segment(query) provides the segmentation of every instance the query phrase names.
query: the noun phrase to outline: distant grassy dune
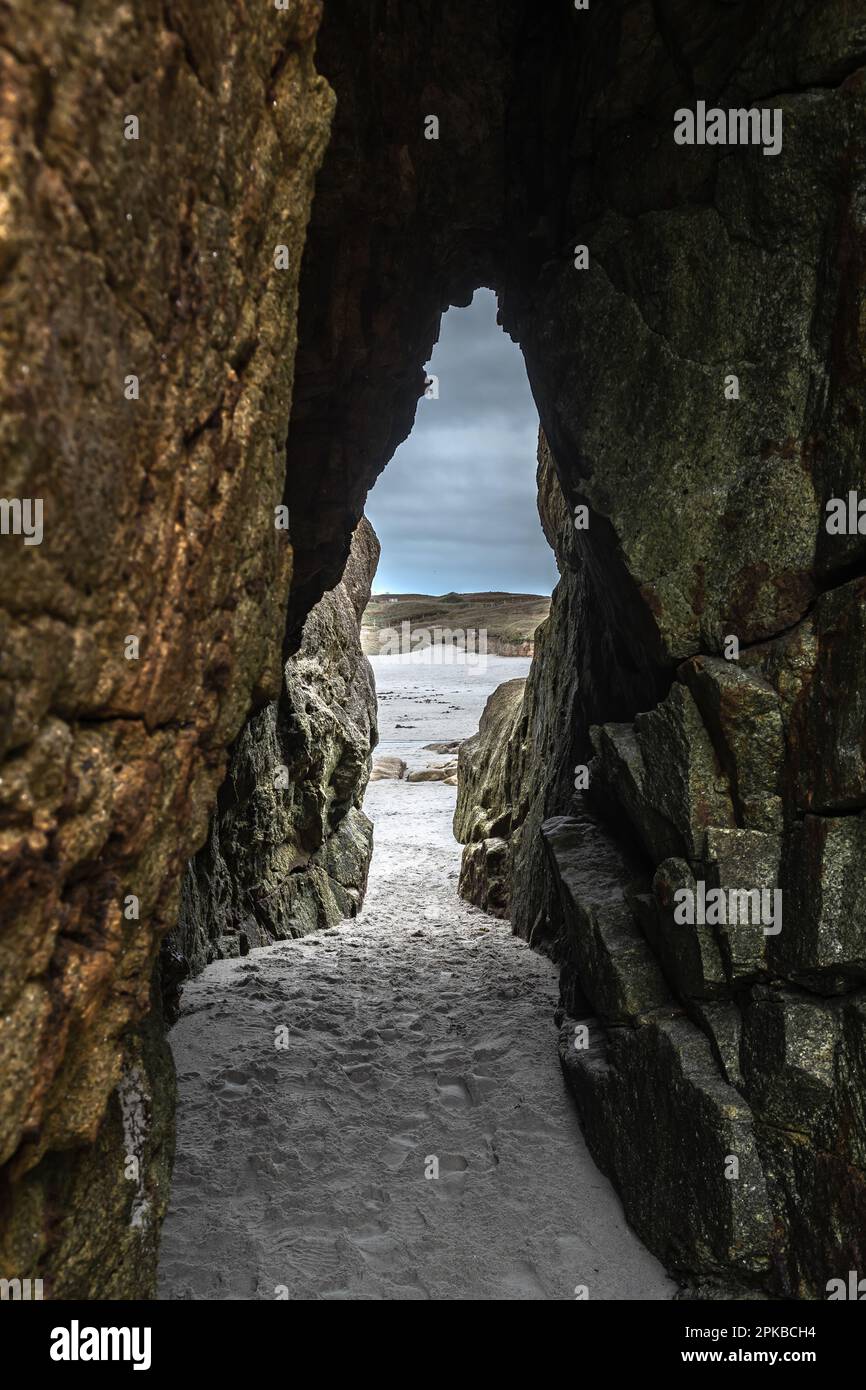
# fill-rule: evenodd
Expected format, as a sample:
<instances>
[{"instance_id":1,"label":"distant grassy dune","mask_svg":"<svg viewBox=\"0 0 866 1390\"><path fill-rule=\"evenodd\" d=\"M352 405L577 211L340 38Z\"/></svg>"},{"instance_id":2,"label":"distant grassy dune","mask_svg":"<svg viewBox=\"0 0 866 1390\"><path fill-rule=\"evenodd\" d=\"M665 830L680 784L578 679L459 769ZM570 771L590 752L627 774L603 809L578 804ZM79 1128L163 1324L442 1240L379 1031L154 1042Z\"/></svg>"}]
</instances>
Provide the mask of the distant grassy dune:
<instances>
[{"instance_id":1,"label":"distant grassy dune","mask_svg":"<svg viewBox=\"0 0 866 1390\"><path fill-rule=\"evenodd\" d=\"M363 650L368 655L377 655L382 649L382 632L385 628L400 631L402 623L408 621L413 631L418 628L487 631L487 650L492 655L529 656L533 654L535 629L548 617L551 599L545 596L496 592L435 595L419 594L373 595L364 613L361 635Z\"/></svg>"}]
</instances>

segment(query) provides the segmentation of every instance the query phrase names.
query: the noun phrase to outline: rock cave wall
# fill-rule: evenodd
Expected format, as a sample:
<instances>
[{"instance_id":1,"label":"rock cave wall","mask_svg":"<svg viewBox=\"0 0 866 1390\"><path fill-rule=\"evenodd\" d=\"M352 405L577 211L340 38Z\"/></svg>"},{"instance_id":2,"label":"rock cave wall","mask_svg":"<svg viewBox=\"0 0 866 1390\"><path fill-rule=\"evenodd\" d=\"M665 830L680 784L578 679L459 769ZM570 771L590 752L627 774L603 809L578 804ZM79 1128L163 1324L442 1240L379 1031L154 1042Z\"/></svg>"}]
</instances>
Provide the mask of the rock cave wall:
<instances>
[{"instance_id":1,"label":"rock cave wall","mask_svg":"<svg viewBox=\"0 0 866 1390\"><path fill-rule=\"evenodd\" d=\"M214 959L246 953L253 947L330 926L356 915L363 901L372 849L372 825L361 809L377 737L377 701L372 669L361 649L360 622L368 602L381 548L369 522L363 517L354 533L349 558L340 583L322 597L305 621L300 649L286 662L281 696L250 717L234 747L206 843L192 861L183 885L178 926L164 942L163 971L174 1014L176 985Z\"/></svg>"},{"instance_id":2,"label":"rock cave wall","mask_svg":"<svg viewBox=\"0 0 866 1390\"><path fill-rule=\"evenodd\" d=\"M148 1003L157 944L175 919L182 867L203 841L227 758L247 712L278 698L280 662L297 652L307 614L341 577L368 489L410 427L442 311L485 283L498 290L502 323L522 347L548 447L541 496L563 575L517 724L523 800L510 828L510 899L517 929L562 955L565 1064L591 1144L642 1237L686 1278L738 1282L818 1298L828 1277L863 1265L864 1088L861 812L866 805L861 684L863 537L827 535L823 504L860 484L863 423L865 14L845 0L719 4L714 0L618 0L577 13L569 5L327 2L313 68L317 4L251 16L230 4L34 5L10 6L25 37L0 49L11 86L3 267L6 418L17 473L6 491L49 497L45 543L24 556L3 540L3 702L10 715L3 788L7 1055L3 1270L46 1276L54 1294L133 1295L147 1290L170 1145L171 1084L144 1050L166 1057ZM724 883L777 876L790 929L760 941L671 933L669 893L689 875ZM675 145L672 113L699 100L782 109L784 152ZM141 1194L123 1181L118 1083L124 1067L160 1112ZM319 174L294 312L305 221L332 109L333 131ZM152 1216L145 1254L129 1212L146 1199ZM572 799L573 764L591 764L589 799ZM141 107L143 137L133 151L117 131ZM124 893L141 894L141 922L124 926ZM589 529L572 536L567 523L576 504L588 507ZM96 1180L108 1184L98 1222L85 1194ZM272 521L279 500L289 507L291 547ZM144 388L132 411L121 386L133 370ZM127 634L142 635L139 663L122 658ZM590 1048L569 1045L588 1010ZM740 663L723 662L726 637L740 641ZM723 1177L728 1154L740 1155L741 1179ZM287 244L288 271L274 271L275 244ZM725 400L728 375L739 377L739 400Z\"/></svg>"},{"instance_id":3,"label":"rock cave wall","mask_svg":"<svg viewBox=\"0 0 866 1390\"><path fill-rule=\"evenodd\" d=\"M292 554L273 511L282 498L295 347L298 274L315 174L327 141L334 96L313 65L313 44L321 7L312 0L294 0L287 11L185 1L15 0L2 7L2 197L0 245L4 497L43 499L44 536L37 546L5 533L0 541L2 766L0 785L0 1077L0 1276L43 1279L45 1297L141 1298L153 1288L159 1226L167 1203L173 1140L174 1084L171 1059L150 997L160 941L175 921L185 864L204 839L231 745L251 706L277 697Z\"/></svg>"}]
</instances>

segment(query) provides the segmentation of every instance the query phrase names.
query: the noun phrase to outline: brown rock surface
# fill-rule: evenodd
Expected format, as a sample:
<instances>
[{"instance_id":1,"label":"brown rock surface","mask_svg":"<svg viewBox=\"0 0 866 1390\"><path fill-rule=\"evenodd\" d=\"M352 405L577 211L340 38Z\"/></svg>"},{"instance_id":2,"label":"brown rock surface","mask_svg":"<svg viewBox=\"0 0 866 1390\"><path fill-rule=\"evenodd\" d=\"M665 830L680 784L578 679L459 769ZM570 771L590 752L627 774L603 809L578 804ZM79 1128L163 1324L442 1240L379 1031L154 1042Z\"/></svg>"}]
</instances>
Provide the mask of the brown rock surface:
<instances>
[{"instance_id":1,"label":"brown rock surface","mask_svg":"<svg viewBox=\"0 0 866 1390\"><path fill-rule=\"evenodd\" d=\"M334 98L312 63L319 5L298 0L285 12L190 5L15 2L2 15L15 29L0 46L3 92L0 352L5 496L44 499L44 540L31 547L12 534L0 539L0 709L3 713L0 848L3 1056L0 1275L44 1278L50 1297L134 1296L150 1289L159 1221L167 1197L172 1101L164 1043L144 1044L142 1031L160 937L174 921L183 865L204 837L231 743L253 699L275 693L292 549L274 521L284 481L284 442L292 391L298 270L315 174L326 140ZM141 1190L125 1178L115 1093L119 1084L141 1092L148 1136ZM129 114L139 118L139 139L123 138ZM274 268L276 245L288 249L288 270ZM138 659L125 659L130 635L139 639Z\"/></svg>"},{"instance_id":2,"label":"brown rock surface","mask_svg":"<svg viewBox=\"0 0 866 1390\"><path fill-rule=\"evenodd\" d=\"M565 1057L591 1143L648 1241L687 1275L745 1278L784 1296L822 1297L827 1279L858 1265L866 1219L862 932L864 771L861 602L866 539L825 530L825 501L863 485L866 267L863 214L866 23L850 1L614 0L586 11L495 0L387 7L327 0L318 63L339 96L334 134L320 174L302 273L294 406L285 456L295 343L296 284L311 190L333 102L311 59L319 5L298 0L286 11L215 5L14 0L15 38L0 45L4 85L0 246L4 494L45 499L45 541L36 547L4 534L0 547L4 1024L3 1273L47 1277L52 1294L147 1292L170 1145L170 1087L145 1019L158 940L173 921L182 866L203 839L226 761L252 700L258 711L277 695L280 658L293 655L313 604L339 581L369 487L409 429L443 307L495 285L504 326L520 342L552 457L542 466L541 508L562 576L501 771L515 927L568 957L589 998L614 1001L588 1066ZM729 934L660 957L680 1018L620 1026L639 1014L638 983L619 993L607 932L585 891L545 855L541 824L574 810L573 767L591 762L590 728L607 728L622 757L596 805L645 871L633 908L650 945L668 930L645 886L674 850L678 873L742 886L778 838L787 927L758 953ZM728 105L773 104L784 116L784 152L674 145L673 111L700 98ZM742 1144L752 1204L716 1185L730 1145ZM120 1179L124 1119L146 1159L144 1189ZM483 843L498 874L506 827L489 804ZM291 553L272 508L287 503L295 562L285 623ZM716 667L732 634L741 643L739 678ZM629 1120L652 1131L652 1183ZM687 1211L676 1157L686 1135L690 1157ZM656 807L677 838L661 845L647 814ZM140 140L122 139L128 114L141 117ZM588 531L570 526L575 504L589 508ZM439 140L424 139L427 114L439 117ZM128 374L139 377L140 399L123 397ZM588 246L588 270L575 269L574 246ZM140 918L123 917L127 895L139 897ZM289 269L274 269L275 245L286 245ZM725 400L728 375L739 377L740 399ZM818 1040L798 1064L797 1036ZM86 1203L97 1181L101 1224Z\"/></svg>"}]
</instances>

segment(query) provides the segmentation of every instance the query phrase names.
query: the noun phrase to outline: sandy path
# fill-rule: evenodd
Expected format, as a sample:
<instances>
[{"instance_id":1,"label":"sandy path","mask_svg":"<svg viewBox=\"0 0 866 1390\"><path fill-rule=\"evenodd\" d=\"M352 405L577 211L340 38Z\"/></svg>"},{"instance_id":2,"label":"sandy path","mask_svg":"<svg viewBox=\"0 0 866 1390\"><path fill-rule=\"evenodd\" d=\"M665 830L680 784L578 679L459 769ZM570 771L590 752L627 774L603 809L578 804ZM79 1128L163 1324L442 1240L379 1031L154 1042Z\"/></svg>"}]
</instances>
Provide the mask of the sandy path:
<instances>
[{"instance_id":1,"label":"sandy path","mask_svg":"<svg viewBox=\"0 0 866 1390\"><path fill-rule=\"evenodd\" d=\"M557 1002L557 971L498 923L455 898L460 849L450 836L455 790L439 784L373 783L366 807L376 822L376 848L366 908L357 922L209 967L186 991L184 1014L171 1036L180 1084L178 1152L172 1206L163 1237L162 1298L275 1298L282 1287L292 1299L572 1299L577 1285L587 1285L591 1299L669 1299L675 1288L626 1225L618 1200L588 1155L559 1071L552 1015ZM510 661L477 680L442 688L442 674L378 670L385 752L398 752L417 767L432 761L419 744L471 731L488 690L527 664ZM288 1029L288 1049L275 1048L275 1028Z\"/></svg>"}]
</instances>

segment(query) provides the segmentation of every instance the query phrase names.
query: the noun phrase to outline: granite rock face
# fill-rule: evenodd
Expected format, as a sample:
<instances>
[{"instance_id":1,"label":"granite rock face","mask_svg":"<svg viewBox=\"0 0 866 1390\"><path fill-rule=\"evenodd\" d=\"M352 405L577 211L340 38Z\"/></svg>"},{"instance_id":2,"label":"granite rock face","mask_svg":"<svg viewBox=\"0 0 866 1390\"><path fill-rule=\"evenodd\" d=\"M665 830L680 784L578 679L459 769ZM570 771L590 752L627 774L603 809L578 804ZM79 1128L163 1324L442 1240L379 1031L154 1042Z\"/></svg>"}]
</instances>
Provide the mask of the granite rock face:
<instances>
[{"instance_id":1,"label":"granite rock face","mask_svg":"<svg viewBox=\"0 0 866 1390\"><path fill-rule=\"evenodd\" d=\"M300 649L286 662L282 695L250 719L235 746L206 843L191 863L184 881L178 929L169 936L167 946L184 958L186 971L193 974L212 959L246 953L250 948L333 925L357 913L363 900L372 848L372 825L361 809L377 738L376 695L372 669L360 646L360 620L369 598L379 556L379 543L367 519L362 519L356 530L343 580L320 600L305 622Z\"/></svg>"},{"instance_id":2,"label":"granite rock face","mask_svg":"<svg viewBox=\"0 0 866 1390\"><path fill-rule=\"evenodd\" d=\"M525 931L539 900L561 971L563 1022L559 1053L593 1153L622 1193L629 1218L649 1245L691 1286L761 1290L788 1297L825 1298L827 1281L862 1263L866 1210L866 1056L863 1052L864 968L862 893L864 815L858 781L857 692L846 683L820 731L816 693L833 682L821 672L841 658L838 609L858 610L862 583L852 581L826 593L800 625L730 662L703 656L681 663L666 697L630 722L590 727L586 790L567 792L541 826L549 879L559 894L555 908L538 896L539 874L522 878L515 852L527 830L522 821L498 853L510 866L514 921ZM513 738L499 762L518 767L550 732L538 714L527 716L526 697L546 679L534 665L522 707L512 710ZM695 904L715 892L725 895L721 916L680 914L683 893ZM848 808L843 814L810 813L806 786L826 786L826 802ZM819 640L830 607L834 639ZM494 797L486 809L490 820L502 804ZM843 658L857 666L857 647Z\"/></svg>"},{"instance_id":3,"label":"granite rock face","mask_svg":"<svg viewBox=\"0 0 866 1390\"><path fill-rule=\"evenodd\" d=\"M824 602L801 625L774 641L751 648L739 668L704 657L683 664L667 698L631 724L594 727L587 797L594 821L573 804L570 815L545 822L544 833L562 904L563 1003L571 1024L592 1014L593 1047L584 1053L564 1048L561 1055L595 1155L620 1186L631 1220L651 1246L685 1278L764 1288L783 1297L825 1298L827 1281L862 1260L866 1213L864 1082L861 1024L865 1000L862 911L863 815L804 814L797 803L803 773L778 752L795 748L820 777L851 778L852 754L832 740L837 714L820 734L800 735L824 653L810 637ZM687 1230L665 1216L643 1171L630 1160L629 1127L643 1123L633 1114L637 1099L660 1114L673 1143L697 1142L687 1183L701 1214L701 1229ZM602 932L593 904L600 885L603 857L611 832L635 859L616 896L618 932ZM661 969L668 997L660 1002L656 978L641 970L635 984L627 933L638 933ZM673 1058L690 1074L690 1118L671 1112L671 1097L683 1093L671 1067ZM717 892L722 907L683 916L682 903L708 902ZM663 1049L656 1035L660 1010L677 1028ZM720 1116L740 1115L736 1133L720 1125ZM658 1153L656 1176L670 1156Z\"/></svg>"},{"instance_id":4,"label":"granite rock face","mask_svg":"<svg viewBox=\"0 0 866 1390\"><path fill-rule=\"evenodd\" d=\"M458 796L453 825L455 838L464 844L459 885L460 895L491 915L505 917L509 916L511 876L507 843L519 813L519 787L512 783L511 776L514 767L513 746L520 746L520 724L522 719L525 681L519 678L501 684L488 699L479 724L479 732L460 744L457 767Z\"/></svg>"},{"instance_id":5,"label":"granite rock face","mask_svg":"<svg viewBox=\"0 0 866 1390\"><path fill-rule=\"evenodd\" d=\"M647 1243L693 1288L749 1289L805 1299L826 1297L827 1281L862 1263L866 1225L866 1055L863 1051L864 955L862 892L864 814L805 814L795 804L802 773L774 755L794 747L818 769L823 744L796 733L808 713L822 649L799 628L745 654L742 666L720 668L709 657L681 664L668 696L632 722L591 727L587 789L562 798L563 813L542 820L541 837L558 905L543 907L551 952L561 961L561 1061L593 1153L621 1191L630 1220ZM535 908L539 875L521 880L515 852L527 830L525 821L497 852L512 872L506 888L526 925ZM500 760L520 764L546 731L527 719L525 704L511 715L520 733ZM704 910L684 919L680 904L725 895L720 917ZM826 754L831 767L852 756L831 743ZM526 694L544 678L532 670ZM803 626L813 628L821 603Z\"/></svg>"},{"instance_id":6,"label":"granite rock face","mask_svg":"<svg viewBox=\"0 0 866 1390\"><path fill-rule=\"evenodd\" d=\"M487 804L488 848L464 885L482 896L491 880L521 933L562 957L567 1007L597 1019L590 1049L564 1058L594 1152L618 1183L630 1220L685 1278L738 1282L808 1299L866 1260L863 866L861 818L866 811L863 674L866 535L826 529L826 502L864 485L866 16L848 0L611 0L588 10L497 0L394 6L327 0L314 64L319 3L250 6L11 0L15 37L0 44L4 84L0 242L4 499L45 499L43 543L0 537L2 770L0 835L3 1077L0 1200L3 1275L45 1278L52 1296L133 1296L148 1292L170 1152L171 1080L150 1007L158 945L175 921L184 866L205 840L231 746L249 768L284 750L272 707L314 605L341 580L369 488L411 426L443 308L493 285L503 326L521 344L543 429L540 508L562 575L496 784L507 794L508 837ZM320 873L306 922L340 899L364 838L351 788L363 774L355 756L332 768L312 711L284 763L300 778L285 790L309 860L268 860L255 902L215 876L207 890L232 906L232 938L291 929L284 876ZM674 113L701 100L726 108L769 105L783 116L783 149L675 144ZM781 922L677 922L677 893L783 893ZM258 822L252 787L228 781L218 813L244 805L237 843ZM121 1177L128 1147L144 1156L142 1184ZM333 788L325 808L304 799L313 784ZM634 1154L646 1130L654 1178ZM288 507L288 533L274 527L276 505Z\"/></svg>"},{"instance_id":7,"label":"granite rock face","mask_svg":"<svg viewBox=\"0 0 866 1390\"><path fill-rule=\"evenodd\" d=\"M46 1297L138 1297L152 1286L158 1227L168 1194L173 1107L170 1057L147 1018L160 939L175 920L184 864L203 840L231 745L251 704L276 695L292 552L273 510L282 500L295 349L298 272L316 171L327 139L334 97L312 61L320 5L296 0L286 10L134 0L131 4L14 1L3 7L0 256L4 498L43 501L42 543L4 532L0 541L0 833L2 1081L0 1150L0 1275L44 1278ZM139 1120L125 1143L121 1111L124 1094ZM123 1176L130 1143L139 1159L140 1181Z\"/></svg>"}]
</instances>

